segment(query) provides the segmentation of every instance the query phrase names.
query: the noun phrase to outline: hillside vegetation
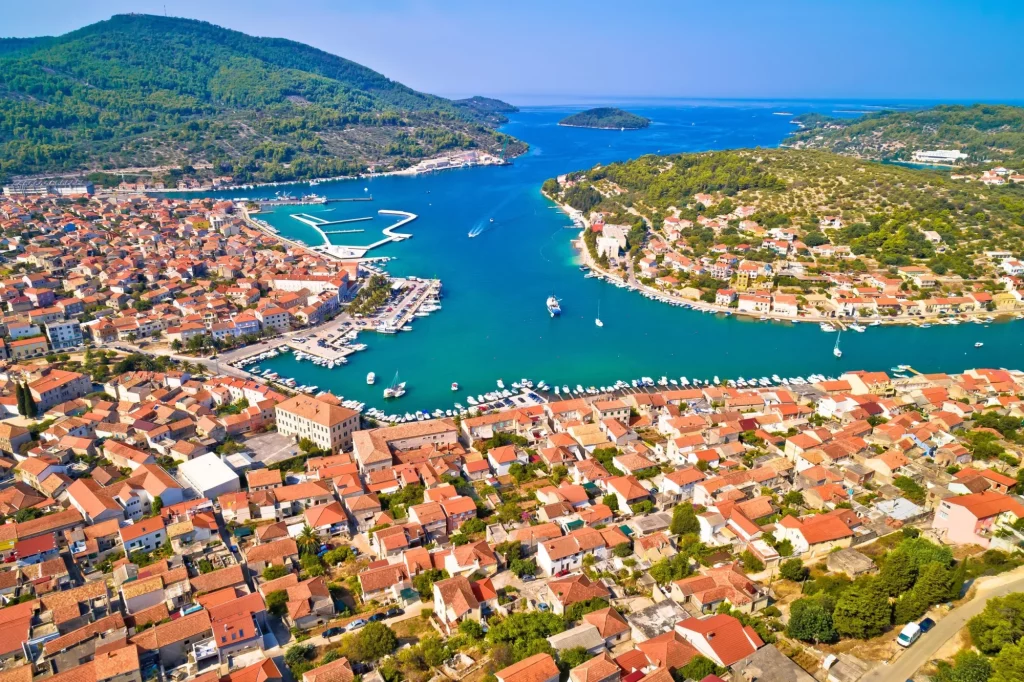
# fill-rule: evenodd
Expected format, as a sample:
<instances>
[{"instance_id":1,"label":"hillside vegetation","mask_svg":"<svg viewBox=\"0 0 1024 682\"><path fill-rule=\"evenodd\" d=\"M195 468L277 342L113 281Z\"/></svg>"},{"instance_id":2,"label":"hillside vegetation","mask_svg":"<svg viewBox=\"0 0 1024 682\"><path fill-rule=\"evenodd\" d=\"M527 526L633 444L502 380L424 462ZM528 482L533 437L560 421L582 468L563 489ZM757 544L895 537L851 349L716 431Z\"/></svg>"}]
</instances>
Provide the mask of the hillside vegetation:
<instances>
[{"instance_id":1,"label":"hillside vegetation","mask_svg":"<svg viewBox=\"0 0 1024 682\"><path fill-rule=\"evenodd\" d=\"M1021 164L1024 160L1024 107L976 104L971 106L951 105L916 111L872 113L856 119L836 118L814 113L795 117L802 127L783 143L798 148L822 149L866 159L909 161L914 150L957 149L969 155L968 164Z\"/></svg>"},{"instance_id":2,"label":"hillside vegetation","mask_svg":"<svg viewBox=\"0 0 1024 682\"><path fill-rule=\"evenodd\" d=\"M738 206L757 209L749 218L764 228L795 227L809 246L828 243L849 245L855 254L873 258L883 265L905 265L922 259L938 274L950 271L966 277L976 273L976 262L984 250L1007 249L1019 255L1024 252L1024 186L991 187L954 182L941 173L862 161L821 151L784 149L750 149L665 156L650 155L568 175L565 186L551 180L545 183L545 191L581 211L606 211L612 224L638 224L641 216L648 227L660 228L665 218L671 215L697 222L698 216L723 216L729 225L718 233L697 224L684 233L699 256L713 243L751 241L736 231L740 221L732 215ZM821 231L819 221L826 216L841 216L843 228ZM926 239L923 231L934 231L942 237L941 248ZM708 205L698 203L694 196L699 193L711 195Z\"/></svg>"},{"instance_id":3,"label":"hillside vegetation","mask_svg":"<svg viewBox=\"0 0 1024 682\"><path fill-rule=\"evenodd\" d=\"M618 108L603 107L605 108L594 108L573 114L559 121L559 125L605 129L641 129L649 126L650 120L646 118Z\"/></svg>"},{"instance_id":4,"label":"hillside vegetation","mask_svg":"<svg viewBox=\"0 0 1024 682\"><path fill-rule=\"evenodd\" d=\"M209 173L232 175L241 180L266 181L352 173L373 165L395 168L444 151L476 148L497 151L506 138L492 129L494 114L410 89L354 62L290 40L254 37L199 21L142 15L119 15L57 38L0 39L0 175L184 165L187 171L209 166ZM521 152L526 146L511 139L510 153Z\"/></svg>"}]
</instances>

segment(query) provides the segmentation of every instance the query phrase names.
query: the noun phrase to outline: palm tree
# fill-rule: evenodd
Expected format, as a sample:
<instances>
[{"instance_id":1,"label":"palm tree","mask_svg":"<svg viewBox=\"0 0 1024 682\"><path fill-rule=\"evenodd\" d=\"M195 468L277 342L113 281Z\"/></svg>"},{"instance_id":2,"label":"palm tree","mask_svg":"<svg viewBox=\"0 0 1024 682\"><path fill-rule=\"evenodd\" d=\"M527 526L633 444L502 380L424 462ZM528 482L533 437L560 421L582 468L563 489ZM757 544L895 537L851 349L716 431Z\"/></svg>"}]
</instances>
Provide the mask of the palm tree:
<instances>
[{"instance_id":1,"label":"palm tree","mask_svg":"<svg viewBox=\"0 0 1024 682\"><path fill-rule=\"evenodd\" d=\"M320 544L320 540L315 530L306 522L300 534L295 538L301 554L315 554Z\"/></svg>"}]
</instances>

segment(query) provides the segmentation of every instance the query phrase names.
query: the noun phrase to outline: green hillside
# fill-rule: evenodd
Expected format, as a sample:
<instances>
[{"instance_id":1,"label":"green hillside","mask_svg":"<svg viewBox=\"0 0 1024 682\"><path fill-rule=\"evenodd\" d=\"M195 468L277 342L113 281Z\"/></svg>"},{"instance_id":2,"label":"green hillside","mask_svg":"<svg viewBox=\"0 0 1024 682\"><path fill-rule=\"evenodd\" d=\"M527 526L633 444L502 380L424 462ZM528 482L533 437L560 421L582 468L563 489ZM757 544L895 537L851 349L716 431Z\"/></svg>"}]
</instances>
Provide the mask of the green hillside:
<instances>
[{"instance_id":1,"label":"green hillside","mask_svg":"<svg viewBox=\"0 0 1024 682\"><path fill-rule=\"evenodd\" d=\"M62 171L189 166L199 174L228 174L244 180L277 180L356 172L370 164L398 168L443 151L476 148L499 150L505 136L495 133L486 115L439 97L417 92L359 64L294 41L250 36L199 21L143 15L120 15L56 38L0 39L0 175ZM525 147L516 141L509 151L521 151Z\"/></svg>"},{"instance_id":2,"label":"green hillside","mask_svg":"<svg viewBox=\"0 0 1024 682\"><path fill-rule=\"evenodd\" d=\"M873 113L855 119L831 117L813 113L795 117L802 129L789 136L784 144L800 148L817 148L866 159L909 161L914 150L955 149L968 155L967 165L987 165L1020 163L1024 158L1024 107L976 104L971 106L947 105L923 110Z\"/></svg>"}]
</instances>

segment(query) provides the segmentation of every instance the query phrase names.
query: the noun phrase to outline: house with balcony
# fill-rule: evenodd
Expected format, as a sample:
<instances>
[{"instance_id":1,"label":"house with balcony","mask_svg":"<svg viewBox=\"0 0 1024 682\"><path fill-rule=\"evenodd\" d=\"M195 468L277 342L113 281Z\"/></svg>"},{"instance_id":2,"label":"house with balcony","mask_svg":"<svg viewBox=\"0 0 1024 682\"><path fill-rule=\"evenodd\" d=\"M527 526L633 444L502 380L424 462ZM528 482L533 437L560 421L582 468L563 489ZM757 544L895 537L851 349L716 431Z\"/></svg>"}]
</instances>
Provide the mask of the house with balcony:
<instances>
[{"instance_id":1,"label":"house with balcony","mask_svg":"<svg viewBox=\"0 0 1024 682\"><path fill-rule=\"evenodd\" d=\"M987 490L982 492L966 495L949 497L941 501L934 517L933 528L944 532L944 541L954 544L965 545L974 544L986 548L999 544L1008 544L1014 547L1022 537L1010 527L1015 521L1024 516L1024 506L1013 497L995 491ZM1001 543L1000 532L1009 536L1006 543Z\"/></svg>"}]
</instances>

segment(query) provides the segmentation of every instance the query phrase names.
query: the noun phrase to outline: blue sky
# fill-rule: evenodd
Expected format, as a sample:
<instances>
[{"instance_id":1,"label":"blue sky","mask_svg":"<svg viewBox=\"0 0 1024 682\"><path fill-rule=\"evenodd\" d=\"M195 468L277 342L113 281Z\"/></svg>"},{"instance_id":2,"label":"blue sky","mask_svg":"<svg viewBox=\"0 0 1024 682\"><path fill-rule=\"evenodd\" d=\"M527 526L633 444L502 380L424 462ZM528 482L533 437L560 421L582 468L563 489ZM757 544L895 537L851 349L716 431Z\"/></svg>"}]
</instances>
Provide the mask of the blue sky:
<instances>
[{"instance_id":1,"label":"blue sky","mask_svg":"<svg viewBox=\"0 0 1024 682\"><path fill-rule=\"evenodd\" d=\"M446 96L478 94L504 97L521 104L578 102L655 97L764 98L838 98L1009 101L1024 100L1024 69L1019 58L1024 32L1024 5L1004 0L904 0L700 1L518 0L511 2L457 0L279 1L191 0L106 0L102 2L37 0L4 5L0 36L57 35L121 12L166 13L204 20L252 34L291 38L362 63L416 89Z\"/></svg>"}]
</instances>

